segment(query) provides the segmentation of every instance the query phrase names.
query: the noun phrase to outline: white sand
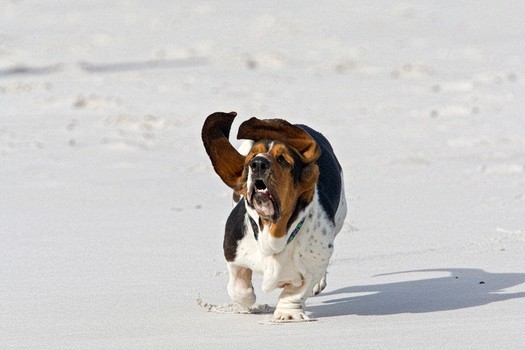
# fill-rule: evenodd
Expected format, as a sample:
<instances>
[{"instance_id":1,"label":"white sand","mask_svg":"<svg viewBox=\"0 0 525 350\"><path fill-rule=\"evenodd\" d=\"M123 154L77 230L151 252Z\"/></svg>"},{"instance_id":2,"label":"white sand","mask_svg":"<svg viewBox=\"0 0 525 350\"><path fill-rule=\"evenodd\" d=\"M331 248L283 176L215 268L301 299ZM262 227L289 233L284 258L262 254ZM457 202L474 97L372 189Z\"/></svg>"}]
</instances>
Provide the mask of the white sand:
<instances>
[{"instance_id":1,"label":"white sand","mask_svg":"<svg viewBox=\"0 0 525 350\"><path fill-rule=\"evenodd\" d=\"M0 4L0 349L251 349L287 348L462 349L519 349L525 344L525 3L521 1L478 2L382 1L295 2L107 1L49 1L3 0ZM330 139L344 168L349 211L345 227L338 237L325 292L307 301L307 309L318 322L266 326L269 313L240 314L229 308L226 269L222 254L223 225L231 208L231 193L214 173L199 139L204 117L217 110L239 112L234 128L247 117L282 117L317 128ZM258 303L275 306L278 293L263 294L257 277ZM228 313L206 312L214 307Z\"/></svg>"}]
</instances>

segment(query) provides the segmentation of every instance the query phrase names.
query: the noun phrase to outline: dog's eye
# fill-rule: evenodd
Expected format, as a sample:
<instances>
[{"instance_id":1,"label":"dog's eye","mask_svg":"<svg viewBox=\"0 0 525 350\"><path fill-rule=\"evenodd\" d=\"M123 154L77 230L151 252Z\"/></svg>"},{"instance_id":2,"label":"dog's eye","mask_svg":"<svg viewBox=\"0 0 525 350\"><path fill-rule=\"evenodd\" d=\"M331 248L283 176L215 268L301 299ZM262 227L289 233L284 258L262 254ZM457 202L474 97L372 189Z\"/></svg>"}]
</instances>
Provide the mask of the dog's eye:
<instances>
[{"instance_id":1,"label":"dog's eye","mask_svg":"<svg viewBox=\"0 0 525 350\"><path fill-rule=\"evenodd\" d=\"M284 166L288 167L292 166L287 161L283 155L279 155L277 158L277 160L280 164Z\"/></svg>"}]
</instances>

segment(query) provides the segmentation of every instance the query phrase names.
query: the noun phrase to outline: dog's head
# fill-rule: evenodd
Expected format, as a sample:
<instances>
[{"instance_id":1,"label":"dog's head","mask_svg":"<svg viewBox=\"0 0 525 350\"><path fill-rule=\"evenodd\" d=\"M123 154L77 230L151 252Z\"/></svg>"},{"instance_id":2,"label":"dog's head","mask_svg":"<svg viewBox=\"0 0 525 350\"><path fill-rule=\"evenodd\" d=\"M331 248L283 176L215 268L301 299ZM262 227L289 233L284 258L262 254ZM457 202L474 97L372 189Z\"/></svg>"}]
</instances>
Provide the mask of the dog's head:
<instances>
[{"instance_id":1,"label":"dog's head","mask_svg":"<svg viewBox=\"0 0 525 350\"><path fill-rule=\"evenodd\" d=\"M244 197L248 205L256 211L262 224L270 226L270 233L275 237L282 237L286 234L287 224L298 205L306 205L312 200L319 172L316 162L321 152L315 140L304 130L281 119L260 120L254 117L240 125L237 138L254 141L251 149L246 156L240 154L231 144L228 139L231 126L236 115L236 112L227 113L217 112L207 117L202 130L202 137L205 148L217 173L226 184L233 189L234 193Z\"/></svg>"}]
</instances>

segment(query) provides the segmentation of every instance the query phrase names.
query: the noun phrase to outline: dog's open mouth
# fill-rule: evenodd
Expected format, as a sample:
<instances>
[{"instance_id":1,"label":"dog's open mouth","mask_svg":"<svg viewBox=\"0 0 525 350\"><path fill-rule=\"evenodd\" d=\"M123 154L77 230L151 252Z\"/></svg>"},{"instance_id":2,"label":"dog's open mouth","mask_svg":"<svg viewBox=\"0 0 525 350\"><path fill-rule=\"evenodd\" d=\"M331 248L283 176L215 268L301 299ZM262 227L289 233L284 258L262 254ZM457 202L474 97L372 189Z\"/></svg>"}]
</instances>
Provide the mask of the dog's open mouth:
<instances>
[{"instance_id":1,"label":"dog's open mouth","mask_svg":"<svg viewBox=\"0 0 525 350\"><path fill-rule=\"evenodd\" d=\"M257 211L262 216L269 218L273 216L276 212L276 208L274 199L266 185L266 183L262 180L255 180L253 186L252 194L251 199L252 204Z\"/></svg>"}]
</instances>

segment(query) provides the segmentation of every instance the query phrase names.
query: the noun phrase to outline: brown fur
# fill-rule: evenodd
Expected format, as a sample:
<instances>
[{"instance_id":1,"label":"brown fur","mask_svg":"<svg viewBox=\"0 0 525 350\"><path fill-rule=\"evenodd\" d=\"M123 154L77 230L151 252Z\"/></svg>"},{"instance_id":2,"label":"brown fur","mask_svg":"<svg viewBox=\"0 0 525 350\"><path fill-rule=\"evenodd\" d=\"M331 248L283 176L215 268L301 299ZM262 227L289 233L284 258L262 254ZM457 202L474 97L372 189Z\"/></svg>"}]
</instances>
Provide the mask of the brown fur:
<instances>
[{"instance_id":1,"label":"brown fur","mask_svg":"<svg viewBox=\"0 0 525 350\"><path fill-rule=\"evenodd\" d=\"M253 140L257 142L264 139L281 141L296 149L302 157L302 161L306 164L314 162L320 157L320 150L314 139L304 130L281 119L272 119L260 120L254 117L241 124L237 138Z\"/></svg>"},{"instance_id":2,"label":"brown fur","mask_svg":"<svg viewBox=\"0 0 525 350\"><path fill-rule=\"evenodd\" d=\"M217 112L209 115L203 126L201 136L206 150L211 160L213 166L216 172L226 184L234 190L237 195L242 191L242 173L244 165L244 158L231 144L228 139L231 125L237 114L236 112L225 113L221 112Z\"/></svg>"},{"instance_id":3,"label":"brown fur","mask_svg":"<svg viewBox=\"0 0 525 350\"><path fill-rule=\"evenodd\" d=\"M288 224L298 202L309 203L313 198L315 187L319 174L319 169L316 162L320 155L320 150L317 144L309 134L300 128L280 119L260 120L254 117L240 125L238 138L256 141L246 158L239 154L228 141L229 131L236 114L235 112L225 113L218 112L210 115L203 126L202 137L207 152L217 173L226 184L234 190L235 194L248 198L246 182L248 175L248 164L258 154L265 153L271 164L271 170L266 185L280 208L280 215L274 223L271 218L263 219L263 225L270 225L270 234L274 237L279 238L286 235ZM304 167L300 181L295 183L291 172L294 165L294 157L290 152L289 146L296 150ZM262 140L275 140L274 147L268 150ZM281 155L290 166L283 165L278 160Z\"/></svg>"},{"instance_id":4,"label":"brown fur","mask_svg":"<svg viewBox=\"0 0 525 350\"><path fill-rule=\"evenodd\" d=\"M268 151L263 143L256 143L246 158L245 162L246 163L244 177L247 177L247 165L253 157L261 153L267 153L267 157L271 163L271 171L266 183L270 192L278 203L281 211L280 216L276 222L272 222L268 219L262 221L264 225L271 225L270 229L270 233L273 237L278 238L285 236L287 231L287 224L295 209L296 203L300 200L307 203L311 201L314 194L315 186L319 174L319 170L317 164L311 164L303 170L303 175L299 183L294 183L291 172L294 165L294 158L290 153L289 149L282 143L277 143ZM282 165L278 160L279 156L283 156L290 166ZM248 193L244 193L245 198Z\"/></svg>"}]
</instances>

